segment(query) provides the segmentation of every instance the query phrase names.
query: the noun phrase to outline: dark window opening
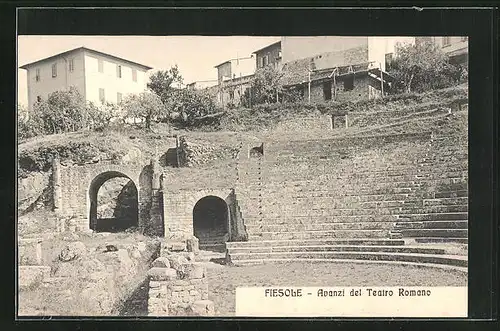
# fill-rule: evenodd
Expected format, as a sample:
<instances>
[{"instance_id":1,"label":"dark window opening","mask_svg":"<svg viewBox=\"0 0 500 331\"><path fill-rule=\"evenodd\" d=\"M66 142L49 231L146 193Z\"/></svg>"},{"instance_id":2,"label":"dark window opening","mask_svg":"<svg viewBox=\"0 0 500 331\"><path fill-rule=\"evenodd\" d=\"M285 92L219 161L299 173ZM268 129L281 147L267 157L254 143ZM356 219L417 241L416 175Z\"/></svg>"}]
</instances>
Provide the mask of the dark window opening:
<instances>
[{"instance_id":1,"label":"dark window opening","mask_svg":"<svg viewBox=\"0 0 500 331\"><path fill-rule=\"evenodd\" d=\"M54 63L52 66L52 76L53 78L57 77L57 63Z\"/></svg>"},{"instance_id":2,"label":"dark window opening","mask_svg":"<svg viewBox=\"0 0 500 331\"><path fill-rule=\"evenodd\" d=\"M385 69L386 71L390 71L391 65L393 61L393 53L389 53L385 54Z\"/></svg>"},{"instance_id":3,"label":"dark window opening","mask_svg":"<svg viewBox=\"0 0 500 331\"><path fill-rule=\"evenodd\" d=\"M254 147L250 150L250 157L253 158L258 157L262 157L264 153L264 146L263 142L260 146Z\"/></svg>"},{"instance_id":4,"label":"dark window opening","mask_svg":"<svg viewBox=\"0 0 500 331\"><path fill-rule=\"evenodd\" d=\"M345 79L344 80L344 91L350 91L354 89L354 76L352 73L351 75L347 75Z\"/></svg>"},{"instance_id":5,"label":"dark window opening","mask_svg":"<svg viewBox=\"0 0 500 331\"><path fill-rule=\"evenodd\" d=\"M169 148L166 153L161 156L160 159L160 165L164 167L178 167L179 165L177 152L178 154L177 148Z\"/></svg>"},{"instance_id":6,"label":"dark window opening","mask_svg":"<svg viewBox=\"0 0 500 331\"><path fill-rule=\"evenodd\" d=\"M323 83L323 90L324 100L331 100L332 98L332 82L330 81Z\"/></svg>"}]
</instances>

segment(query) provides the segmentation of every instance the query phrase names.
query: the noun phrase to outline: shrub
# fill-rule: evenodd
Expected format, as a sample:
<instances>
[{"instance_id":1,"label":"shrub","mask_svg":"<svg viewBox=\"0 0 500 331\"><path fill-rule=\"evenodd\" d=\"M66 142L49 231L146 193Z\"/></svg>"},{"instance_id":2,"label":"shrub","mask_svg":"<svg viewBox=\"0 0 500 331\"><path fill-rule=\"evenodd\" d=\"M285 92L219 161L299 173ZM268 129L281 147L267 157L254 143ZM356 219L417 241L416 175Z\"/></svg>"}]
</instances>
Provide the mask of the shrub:
<instances>
[{"instance_id":1,"label":"shrub","mask_svg":"<svg viewBox=\"0 0 500 331\"><path fill-rule=\"evenodd\" d=\"M154 93L148 92L144 92L139 94L134 94L128 95L122 103L122 105L127 117L136 118L140 118L144 120L144 124L146 129L150 129L152 121L160 118L166 116L166 109L159 96Z\"/></svg>"},{"instance_id":2,"label":"shrub","mask_svg":"<svg viewBox=\"0 0 500 331\"><path fill-rule=\"evenodd\" d=\"M182 127L194 127L202 124L197 119L208 115L212 115L219 112L219 108L217 107L213 98L208 92L201 90L182 89L175 92L173 96L166 105L171 121Z\"/></svg>"},{"instance_id":3,"label":"shrub","mask_svg":"<svg viewBox=\"0 0 500 331\"><path fill-rule=\"evenodd\" d=\"M415 44L409 44L397 45L396 50L396 56L391 65L389 73L397 79L395 86L396 91L409 93L414 91L419 92L447 87L458 83L463 80L466 75L462 67L449 63L447 57L441 49L434 42L426 40Z\"/></svg>"}]
</instances>

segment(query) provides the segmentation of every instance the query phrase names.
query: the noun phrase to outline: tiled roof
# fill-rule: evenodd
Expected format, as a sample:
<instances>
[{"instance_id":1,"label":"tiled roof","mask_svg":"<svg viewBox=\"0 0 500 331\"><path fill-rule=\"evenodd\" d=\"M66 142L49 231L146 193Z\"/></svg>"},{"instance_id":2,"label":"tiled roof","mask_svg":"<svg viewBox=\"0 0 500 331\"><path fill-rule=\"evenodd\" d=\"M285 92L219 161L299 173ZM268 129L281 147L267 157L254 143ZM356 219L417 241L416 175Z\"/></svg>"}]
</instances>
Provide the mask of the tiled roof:
<instances>
[{"instance_id":1,"label":"tiled roof","mask_svg":"<svg viewBox=\"0 0 500 331\"><path fill-rule=\"evenodd\" d=\"M144 69L144 70L148 70L153 69L152 67L132 61L119 57L92 49L85 47L79 47L74 49L73 49L60 53L54 55L43 59L37 60L37 61L26 64L20 67L22 69L26 69L31 66L40 62L52 59L59 56L66 55L73 52L80 50L84 50L95 54L101 55L118 60L120 60L140 67Z\"/></svg>"}]
</instances>

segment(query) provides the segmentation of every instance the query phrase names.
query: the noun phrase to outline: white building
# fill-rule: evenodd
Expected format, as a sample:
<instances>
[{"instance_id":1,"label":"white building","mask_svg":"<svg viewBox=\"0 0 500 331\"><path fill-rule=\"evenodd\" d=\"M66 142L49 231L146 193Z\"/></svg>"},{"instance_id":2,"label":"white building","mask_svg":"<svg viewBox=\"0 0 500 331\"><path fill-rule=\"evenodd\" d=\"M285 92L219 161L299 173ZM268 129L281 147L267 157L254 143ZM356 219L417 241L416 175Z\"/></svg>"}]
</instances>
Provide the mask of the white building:
<instances>
[{"instance_id":1,"label":"white building","mask_svg":"<svg viewBox=\"0 0 500 331\"><path fill-rule=\"evenodd\" d=\"M50 94L56 91L64 91L74 87L81 93L85 100L98 104L106 102L119 103L127 94L144 92L146 88L147 78L146 73L151 67L88 48L80 47L43 59L19 67L27 70L28 106L30 110L37 101L47 99Z\"/></svg>"}]
</instances>

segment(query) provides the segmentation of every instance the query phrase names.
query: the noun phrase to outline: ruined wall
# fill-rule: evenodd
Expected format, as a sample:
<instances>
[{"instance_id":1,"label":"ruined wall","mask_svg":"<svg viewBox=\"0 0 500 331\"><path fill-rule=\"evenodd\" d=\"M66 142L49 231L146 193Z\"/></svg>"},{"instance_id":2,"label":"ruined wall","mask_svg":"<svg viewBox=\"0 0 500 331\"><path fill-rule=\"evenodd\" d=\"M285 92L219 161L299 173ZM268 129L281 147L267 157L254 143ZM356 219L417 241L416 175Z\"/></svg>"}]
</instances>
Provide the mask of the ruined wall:
<instances>
[{"instance_id":1,"label":"ruined wall","mask_svg":"<svg viewBox=\"0 0 500 331\"><path fill-rule=\"evenodd\" d=\"M192 247L188 249L188 245L177 245L173 245L166 242L162 245L161 256L153 262L152 267L148 273L149 282L148 305L148 316L212 316L214 313L214 307L213 302L208 300L208 282L206 276L206 268L203 263L195 262L195 257L196 247ZM189 250L192 251L188 254L184 254Z\"/></svg>"},{"instance_id":2,"label":"ruined wall","mask_svg":"<svg viewBox=\"0 0 500 331\"><path fill-rule=\"evenodd\" d=\"M180 240L185 240L193 235L193 210L196 203L205 196L215 196L220 198L225 201L228 205L232 204L231 189L225 189L223 190L182 190L175 193L167 191L163 191L164 224L165 228L164 232L167 239Z\"/></svg>"},{"instance_id":3,"label":"ruined wall","mask_svg":"<svg viewBox=\"0 0 500 331\"><path fill-rule=\"evenodd\" d=\"M182 167L193 167L205 164L215 160L235 158L236 148L232 148L228 146L218 146L207 142L199 143L187 141L186 137L182 136L179 139L178 155L179 159L179 165Z\"/></svg>"},{"instance_id":4,"label":"ruined wall","mask_svg":"<svg viewBox=\"0 0 500 331\"><path fill-rule=\"evenodd\" d=\"M89 190L92 182L98 175L109 173L111 179L115 173L123 174L133 181L138 190L139 222L139 227L149 223L150 218L152 187L152 170L150 165L123 165L104 162L88 165L61 165L55 161L54 180L54 210L59 217L66 220L70 219L70 226L78 230L84 231L89 229L89 215L90 205Z\"/></svg>"}]
</instances>

